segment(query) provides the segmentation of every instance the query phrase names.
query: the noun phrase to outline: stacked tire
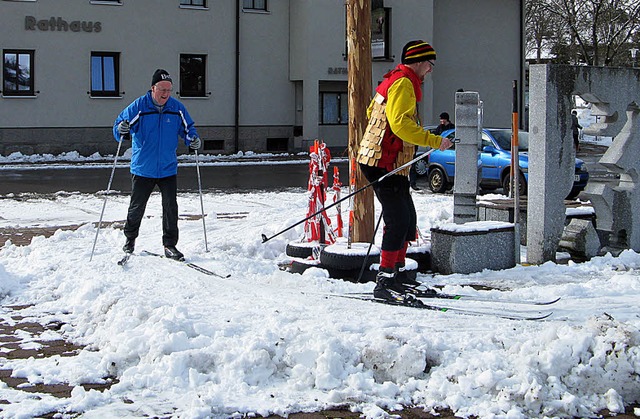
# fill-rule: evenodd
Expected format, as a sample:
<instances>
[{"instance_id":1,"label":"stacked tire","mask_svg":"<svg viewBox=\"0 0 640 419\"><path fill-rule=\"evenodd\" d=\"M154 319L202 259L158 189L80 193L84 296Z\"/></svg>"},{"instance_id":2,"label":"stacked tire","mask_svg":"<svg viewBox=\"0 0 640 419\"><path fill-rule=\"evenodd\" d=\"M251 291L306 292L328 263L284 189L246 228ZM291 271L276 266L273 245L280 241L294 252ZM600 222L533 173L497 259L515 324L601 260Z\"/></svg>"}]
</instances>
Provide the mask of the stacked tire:
<instances>
[{"instance_id":1,"label":"stacked tire","mask_svg":"<svg viewBox=\"0 0 640 419\"><path fill-rule=\"evenodd\" d=\"M293 259L288 271L294 273L301 273L310 267L316 267L327 270L331 278L343 279L348 281L363 282L374 281L379 267L381 250L378 246L367 243L352 243L350 247L347 242L343 240L330 245L322 245L317 242L292 242L287 245L286 254ZM408 248L405 266L407 275L414 280L418 272L426 272L430 270L430 245L413 245Z\"/></svg>"}]
</instances>

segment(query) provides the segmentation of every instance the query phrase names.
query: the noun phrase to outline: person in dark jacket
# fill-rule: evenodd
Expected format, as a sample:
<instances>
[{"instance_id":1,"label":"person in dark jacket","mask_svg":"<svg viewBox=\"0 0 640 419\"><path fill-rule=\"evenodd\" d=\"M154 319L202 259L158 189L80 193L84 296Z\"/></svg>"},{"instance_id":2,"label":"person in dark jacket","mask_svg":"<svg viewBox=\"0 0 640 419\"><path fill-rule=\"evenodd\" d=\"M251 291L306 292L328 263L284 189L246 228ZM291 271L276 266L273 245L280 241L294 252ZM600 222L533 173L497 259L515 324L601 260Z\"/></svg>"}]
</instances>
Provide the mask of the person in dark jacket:
<instances>
[{"instance_id":1,"label":"person in dark jacket","mask_svg":"<svg viewBox=\"0 0 640 419\"><path fill-rule=\"evenodd\" d=\"M575 147L575 151L578 152L579 150L579 129L583 128L579 123L577 116L577 112L578 111L574 110L571 112L571 116L572 122L571 127L574 145Z\"/></svg>"},{"instance_id":2,"label":"person in dark jacket","mask_svg":"<svg viewBox=\"0 0 640 419\"><path fill-rule=\"evenodd\" d=\"M363 174L369 182L374 182L390 172L412 160L415 153L415 146L427 146L444 150L452 146L452 141L424 130L420 125L417 116L417 104L422 98L422 85L424 77L432 71L435 64L436 54L431 44L417 39L406 44L402 52L402 63L385 75L383 81L376 89L376 93L367 110L369 121L359 147L357 159ZM405 270L405 258L409 242L416 239L417 231L417 218L414 204L410 192L410 183L408 177L409 168L405 168L373 185L374 192L380 203L385 224L381 246L380 265L373 294L377 298L401 300L405 299L407 289L403 283L407 277Z\"/></svg>"},{"instance_id":3,"label":"person in dark jacket","mask_svg":"<svg viewBox=\"0 0 640 419\"><path fill-rule=\"evenodd\" d=\"M433 130L433 133L439 135L443 133L444 131L455 128L455 125L450 121L450 117L448 113L446 112L442 112L439 116L440 120L440 124Z\"/></svg>"},{"instance_id":4,"label":"person in dark jacket","mask_svg":"<svg viewBox=\"0 0 640 419\"><path fill-rule=\"evenodd\" d=\"M444 112L439 115L440 123L435 129L431 131L433 134L440 135L445 131L456 127L450 120L450 115L446 112ZM412 165L409 174L410 187L414 190L418 191L421 189L416 185L417 179L417 174L416 170L415 165Z\"/></svg>"},{"instance_id":5,"label":"person in dark jacket","mask_svg":"<svg viewBox=\"0 0 640 419\"><path fill-rule=\"evenodd\" d=\"M194 122L183 104L171 96L173 86L171 77L167 71L158 68L152 76L151 89L144 95L135 100L118 115L113 126L113 134L117 141L130 139L132 143L132 154L130 168L132 179L132 192L124 232L126 240L123 250L127 253L132 253L149 197L156 185L161 192L163 213L163 233L162 238L165 256L177 260L183 260L184 256L176 247L178 239L177 170L177 149L180 136L190 149L197 150L201 147L201 141L194 126Z\"/></svg>"}]
</instances>

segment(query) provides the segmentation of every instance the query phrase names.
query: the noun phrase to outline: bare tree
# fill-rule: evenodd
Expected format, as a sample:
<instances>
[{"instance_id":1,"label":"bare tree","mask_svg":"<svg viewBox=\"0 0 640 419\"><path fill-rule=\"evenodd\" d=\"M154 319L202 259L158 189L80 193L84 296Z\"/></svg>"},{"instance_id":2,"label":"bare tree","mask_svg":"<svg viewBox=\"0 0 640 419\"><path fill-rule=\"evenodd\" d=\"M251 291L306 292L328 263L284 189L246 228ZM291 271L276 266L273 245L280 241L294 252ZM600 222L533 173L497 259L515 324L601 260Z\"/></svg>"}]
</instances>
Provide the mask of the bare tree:
<instances>
[{"instance_id":1,"label":"bare tree","mask_svg":"<svg viewBox=\"0 0 640 419\"><path fill-rule=\"evenodd\" d=\"M527 16L527 37L532 39L531 45L535 45L536 36L549 39L558 61L574 64L601 65L606 66L628 64L628 52L633 41L638 39L640 31L640 3L636 0L527 0L527 12L531 9L531 16ZM549 35L548 29L555 30L555 36ZM550 27L546 26L549 20L552 22ZM544 20L544 25L538 22ZM545 47L540 42L539 47Z\"/></svg>"},{"instance_id":2,"label":"bare tree","mask_svg":"<svg viewBox=\"0 0 640 419\"><path fill-rule=\"evenodd\" d=\"M525 53L527 57L531 57L535 55L535 61L540 64L543 59L548 57L548 53L552 50L556 36L555 30L559 24L561 24L557 16L546 13L543 2L539 0L530 0L525 2L525 18L526 38Z\"/></svg>"},{"instance_id":3,"label":"bare tree","mask_svg":"<svg viewBox=\"0 0 640 419\"><path fill-rule=\"evenodd\" d=\"M603 65L615 65L617 60L621 55L626 58L629 50L629 42L633 39L633 35L639 32L640 22L640 3L636 0L632 1L622 0L611 1L612 4L602 12L602 16L606 23L598 26L596 30L599 32L598 37L604 47L603 56Z\"/></svg>"}]
</instances>

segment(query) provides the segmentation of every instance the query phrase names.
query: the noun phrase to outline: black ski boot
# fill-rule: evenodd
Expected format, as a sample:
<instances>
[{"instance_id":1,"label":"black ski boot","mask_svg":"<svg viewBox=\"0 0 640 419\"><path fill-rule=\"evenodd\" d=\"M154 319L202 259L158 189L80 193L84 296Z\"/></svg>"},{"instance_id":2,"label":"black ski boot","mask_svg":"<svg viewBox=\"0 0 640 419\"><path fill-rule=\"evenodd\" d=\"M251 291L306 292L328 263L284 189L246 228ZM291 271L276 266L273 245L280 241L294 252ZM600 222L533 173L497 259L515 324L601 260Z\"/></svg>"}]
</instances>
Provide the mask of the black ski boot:
<instances>
[{"instance_id":1,"label":"black ski boot","mask_svg":"<svg viewBox=\"0 0 640 419\"><path fill-rule=\"evenodd\" d=\"M380 269L376 276L376 285L373 292L374 297L380 299L400 301L404 301L406 297L407 288L397 281L395 271L388 268L380 268Z\"/></svg>"},{"instance_id":2,"label":"black ski boot","mask_svg":"<svg viewBox=\"0 0 640 419\"><path fill-rule=\"evenodd\" d=\"M404 264L396 264L396 281L404 287L406 293L412 293L418 296L431 296L437 294L436 290L425 285L423 283L416 280L416 275L415 271L407 271Z\"/></svg>"},{"instance_id":3,"label":"black ski boot","mask_svg":"<svg viewBox=\"0 0 640 419\"><path fill-rule=\"evenodd\" d=\"M395 268L397 281L406 286L415 288L420 286L423 284L416 280L416 276L415 271L408 272L406 269L404 264L396 264Z\"/></svg>"},{"instance_id":4,"label":"black ski boot","mask_svg":"<svg viewBox=\"0 0 640 419\"><path fill-rule=\"evenodd\" d=\"M181 261L185 260L184 259L184 254L177 250L178 249L174 246L166 246L165 245L164 250L165 257L176 260Z\"/></svg>"},{"instance_id":5,"label":"black ski boot","mask_svg":"<svg viewBox=\"0 0 640 419\"><path fill-rule=\"evenodd\" d=\"M133 253L135 246L135 238L127 238L125 244L122 249L125 253Z\"/></svg>"}]
</instances>

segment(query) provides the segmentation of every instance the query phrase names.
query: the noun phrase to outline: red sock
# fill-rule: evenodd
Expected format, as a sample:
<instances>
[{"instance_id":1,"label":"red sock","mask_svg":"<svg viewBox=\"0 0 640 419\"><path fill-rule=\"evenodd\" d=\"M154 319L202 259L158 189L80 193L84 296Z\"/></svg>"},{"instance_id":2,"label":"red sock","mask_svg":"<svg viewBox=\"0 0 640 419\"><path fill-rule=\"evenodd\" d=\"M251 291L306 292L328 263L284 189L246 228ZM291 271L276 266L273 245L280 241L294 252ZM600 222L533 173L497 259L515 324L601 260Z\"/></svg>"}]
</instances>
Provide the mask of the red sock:
<instances>
[{"instance_id":1,"label":"red sock","mask_svg":"<svg viewBox=\"0 0 640 419\"><path fill-rule=\"evenodd\" d=\"M382 250L380 257L380 269L384 268L386 269L393 270L396 264L397 256L399 251L390 251Z\"/></svg>"},{"instance_id":2,"label":"red sock","mask_svg":"<svg viewBox=\"0 0 640 419\"><path fill-rule=\"evenodd\" d=\"M405 265L406 253L408 248L409 242L407 242L409 241L405 242L403 247L397 252L396 264L402 265L403 266Z\"/></svg>"}]
</instances>

